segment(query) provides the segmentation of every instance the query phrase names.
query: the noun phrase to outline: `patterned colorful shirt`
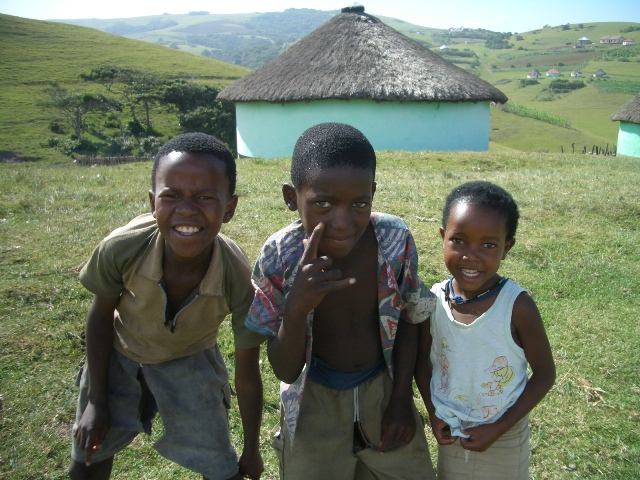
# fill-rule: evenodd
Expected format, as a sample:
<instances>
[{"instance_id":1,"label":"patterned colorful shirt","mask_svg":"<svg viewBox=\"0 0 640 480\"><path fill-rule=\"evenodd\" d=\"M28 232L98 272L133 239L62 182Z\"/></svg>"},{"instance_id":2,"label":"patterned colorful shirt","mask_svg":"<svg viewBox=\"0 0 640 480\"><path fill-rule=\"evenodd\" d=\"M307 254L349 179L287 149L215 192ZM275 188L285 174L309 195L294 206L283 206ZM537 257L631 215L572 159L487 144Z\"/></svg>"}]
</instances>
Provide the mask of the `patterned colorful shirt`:
<instances>
[{"instance_id":1,"label":"patterned colorful shirt","mask_svg":"<svg viewBox=\"0 0 640 480\"><path fill-rule=\"evenodd\" d=\"M378 244L378 303L381 344L387 368L393 373L392 352L399 319L416 324L427 319L435 307L435 297L424 285L418 276L418 258L415 242L406 224L399 218L388 214L372 213L370 219ZM302 240L308 238L300 221L296 221L270 237L264 245L254 268L253 281L256 290L254 299L245 324L249 329L270 337L277 336L283 317L285 302L293 284L304 249ZM280 393L287 427L293 441L306 377L311 356L313 311L307 314L306 364L298 379L292 384L281 383Z\"/></svg>"}]
</instances>

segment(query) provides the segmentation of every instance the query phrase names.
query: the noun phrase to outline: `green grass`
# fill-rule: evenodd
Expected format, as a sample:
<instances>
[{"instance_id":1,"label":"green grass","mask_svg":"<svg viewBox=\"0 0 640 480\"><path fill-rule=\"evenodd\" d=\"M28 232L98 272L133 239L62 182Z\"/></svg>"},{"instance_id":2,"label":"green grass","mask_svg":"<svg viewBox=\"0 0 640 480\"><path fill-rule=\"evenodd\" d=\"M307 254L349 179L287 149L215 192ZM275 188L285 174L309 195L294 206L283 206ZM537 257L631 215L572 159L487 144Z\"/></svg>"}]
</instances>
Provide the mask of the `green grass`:
<instances>
[{"instance_id":1,"label":"green grass","mask_svg":"<svg viewBox=\"0 0 640 480\"><path fill-rule=\"evenodd\" d=\"M498 145L500 152L476 153L380 152L374 209L403 216L415 235L420 257L420 274L427 285L446 277L437 225L445 195L457 184L474 178L493 181L508 189L519 203L522 217L516 244L503 264L502 273L525 286L539 305L554 353L558 372L556 385L531 415L532 475L534 479L627 479L640 477L640 379L639 333L637 324L640 295L637 278L640 261L640 159L512 152ZM0 165L0 434L0 479L65 479L77 389L73 381L83 354L83 327L91 295L77 282L77 269L104 235L148 208L147 193L151 163L138 163L108 167L24 163ZM289 159L266 161L244 159L238 161L240 203L236 215L223 231L238 241L253 262L266 237L297 217L282 204L279 185L288 179ZM113 478L180 479L200 478L162 459L151 447L162 427L158 424L153 438L143 436L117 458ZM275 458L269 446L269 430L279 421L277 386L264 352L262 370L265 381L265 413L262 431L262 448L267 467L264 479L277 479ZM233 376L235 359L229 329L221 335L221 349ZM240 424L235 404L231 418L234 440L239 446ZM434 461L437 450L428 430ZM499 112L524 122L536 121Z\"/></svg>"}]
</instances>

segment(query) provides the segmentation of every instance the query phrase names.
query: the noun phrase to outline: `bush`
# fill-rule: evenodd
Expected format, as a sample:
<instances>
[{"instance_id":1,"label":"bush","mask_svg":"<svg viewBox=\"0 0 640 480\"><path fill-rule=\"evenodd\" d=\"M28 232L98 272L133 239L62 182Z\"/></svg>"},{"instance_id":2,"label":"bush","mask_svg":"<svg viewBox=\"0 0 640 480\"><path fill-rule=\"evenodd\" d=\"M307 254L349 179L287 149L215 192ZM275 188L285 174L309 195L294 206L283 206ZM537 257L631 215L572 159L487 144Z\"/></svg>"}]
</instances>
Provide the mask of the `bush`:
<instances>
[{"instance_id":1,"label":"bush","mask_svg":"<svg viewBox=\"0 0 640 480\"><path fill-rule=\"evenodd\" d=\"M49 129L52 133L61 134L65 134L64 128L62 126L58 121L53 121L49 123Z\"/></svg>"},{"instance_id":2,"label":"bush","mask_svg":"<svg viewBox=\"0 0 640 480\"><path fill-rule=\"evenodd\" d=\"M583 81L573 81L561 79L557 79L551 81L549 85L549 90L557 93L568 92L586 87Z\"/></svg>"},{"instance_id":3,"label":"bush","mask_svg":"<svg viewBox=\"0 0 640 480\"><path fill-rule=\"evenodd\" d=\"M519 88L524 88L528 86L534 85L538 85L539 83L540 82L536 79L521 79L519 82Z\"/></svg>"}]
</instances>

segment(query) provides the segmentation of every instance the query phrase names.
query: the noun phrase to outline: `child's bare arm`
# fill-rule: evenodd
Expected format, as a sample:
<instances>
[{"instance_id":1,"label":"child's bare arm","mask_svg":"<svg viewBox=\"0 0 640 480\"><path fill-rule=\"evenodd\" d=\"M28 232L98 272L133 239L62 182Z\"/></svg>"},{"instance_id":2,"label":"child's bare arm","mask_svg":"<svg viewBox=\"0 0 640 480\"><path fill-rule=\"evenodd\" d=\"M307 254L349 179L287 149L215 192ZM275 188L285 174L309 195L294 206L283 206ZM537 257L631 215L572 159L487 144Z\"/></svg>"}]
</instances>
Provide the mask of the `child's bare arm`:
<instances>
[{"instance_id":1,"label":"child's bare arm","mask_svg":"<svg viewBox=\"0 0 640 480\"><path fill-rule=\"evenodd\" d=\"M382 420L381 441L379 448L382 453L410 442L414 435L416 427L413 415L413 408L412 385L419 339L420 325L400 320L397 329L393 352L394 364L394 379L392 395Z\"/></svg>"},{"instance_id":2,"label":"child's bare arm","mask_svg":"<svg viewBox=\"0 0 640 480\"><path fill-rule=\"evenodd\" d=\"M430 358L430 354L432 342L432 337L430 333L430 319L428 319L420 325L420 337L415 372L415 376L416 384L419 390L428 413L432 431L439 444L444 445L453 443L456 439L450 435L450 428L448 424L436 416L435 411L435 407L431 398L430 386L432 375L432 364Z\"/></svg>"},{"instance_id":3,"label":"child's bare arm","mask_svg":"<svg viewBox=\"0 0 640 480\"><path fill-rule=\"evenodd\" d=\"M110 427L110 415L107 395L109 366L113 337L113 328L114 312L119 302L119 298L102 297L95 295L88 313L86 331L87 366L89 374L88 404L82 416L75 434L75 440L80 448L84 449L86 457L86 464L90 466L93 453L98 450Z\"/></svg>"},{"instance_id":4,"label":"child's bare arm","mask_svg":"<svg viewBox=\"0 0 640 480\"><path fill-rule=\"evenodd\" d=\"M341 279L342 273L338 270L331 270L332 261L329 257L317 257L318 247L324 226L321 222L315 228L308 241L305 241L305 248L294 283L285 304L283 319L277 336L270 339L268 345L268 355L275 374L279 379L287 383L293 383L299 376L304 366L305 360L306 336L306 316L311 311L321 302L325 295L333 291L346 287L355 283L355 278Z\"/></svg>"},{"instance_id":5,"label":"child's bare arm","mask_svg":"<svg viewBox=\"0 0 640 480\"><path fill-rule=\"evenodd\" d=\"M259 479L264 470L264 465L260 453L260 429L262 417L263 399L263 386L260 372L259 361L260 346L249 349L236 349L236 364L235 385L243 428L244 436L243 450L239 461L240 473L243 477L247 476L255 480Z\"/></svg>"},{"instance_id":6,"label":"child's bare arm","mask_svg":"<svg viewBox=\"0 0 640 480\"><path fill-rule=\"evenodd\" d=\"M536 304L528 294L522 293L517 298L513 308L512 321L516 330L532 372L525 388L515 403L494 423L468 429L463 432L472 436L468 439L460 438L461 444L466 449L477 451L484 451L502 435L530 412L544 397L554 384L556 372L550 345Z\"/></svg>"}]
</instances>

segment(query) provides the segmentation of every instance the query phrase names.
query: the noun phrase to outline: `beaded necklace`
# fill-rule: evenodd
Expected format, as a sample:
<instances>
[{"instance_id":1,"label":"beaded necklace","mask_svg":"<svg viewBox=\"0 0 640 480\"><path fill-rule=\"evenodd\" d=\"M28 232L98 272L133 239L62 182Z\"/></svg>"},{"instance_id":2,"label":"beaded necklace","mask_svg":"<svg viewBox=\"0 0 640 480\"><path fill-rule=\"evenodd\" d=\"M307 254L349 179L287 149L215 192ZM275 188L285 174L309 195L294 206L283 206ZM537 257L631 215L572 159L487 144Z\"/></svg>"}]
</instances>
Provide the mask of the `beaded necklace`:
<instances>
[{"instance_id":1,"label":"beaded necklace","mask_svg":"<svg viewBox=\"0 0 640 480\"><path fill-rule=\"evenodd\" d=\"M488 289L470 299L465 300L461 296L455 295L452 282L454 277L451 277L444 288L442 289L445 294L445 300L448 302L454 301L458 305L480 301L495 295L500 291L508 279L506 277L502 278L495 284Z\"/></svg>"}]
</instances>

